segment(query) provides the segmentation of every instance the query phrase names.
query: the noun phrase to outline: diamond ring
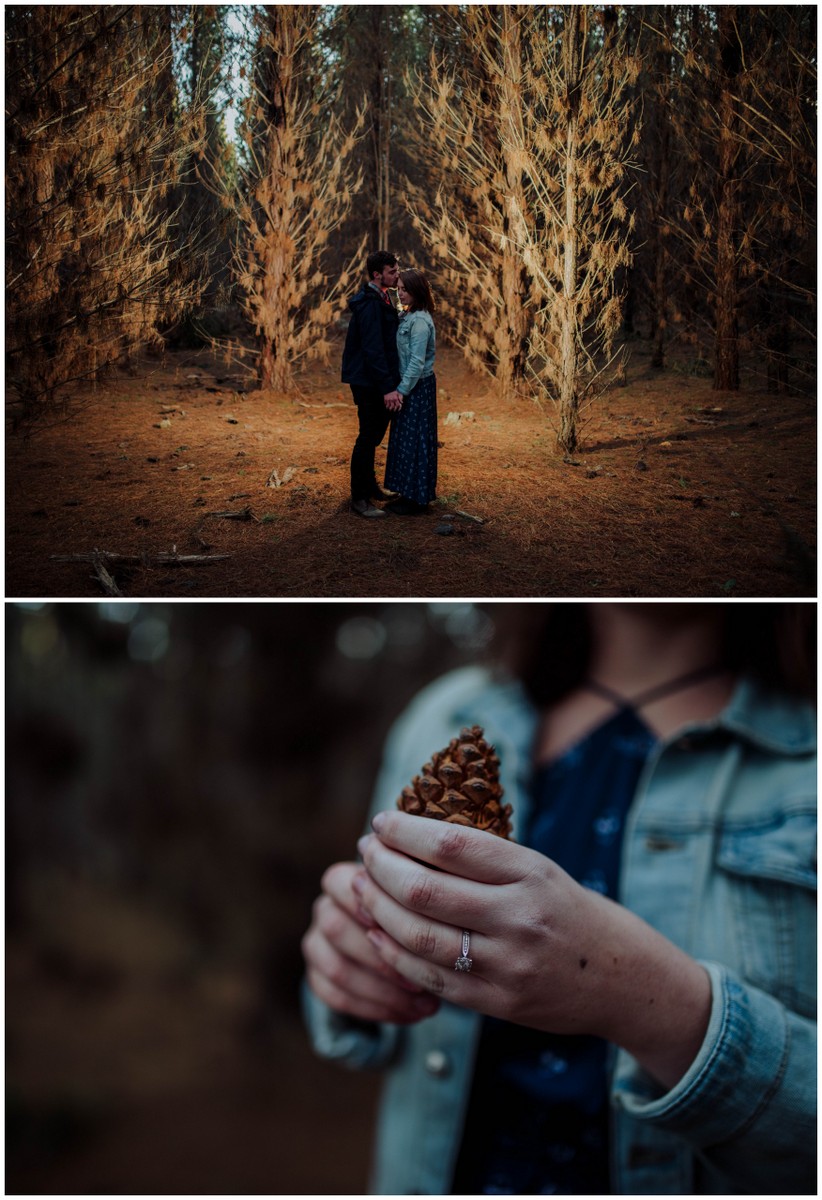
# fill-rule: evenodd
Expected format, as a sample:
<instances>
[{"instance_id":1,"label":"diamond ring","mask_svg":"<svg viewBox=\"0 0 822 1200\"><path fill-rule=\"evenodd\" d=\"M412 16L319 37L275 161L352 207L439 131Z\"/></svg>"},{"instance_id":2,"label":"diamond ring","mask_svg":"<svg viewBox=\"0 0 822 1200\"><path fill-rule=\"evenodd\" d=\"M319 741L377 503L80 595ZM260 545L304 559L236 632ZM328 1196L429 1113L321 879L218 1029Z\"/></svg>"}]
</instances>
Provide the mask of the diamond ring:
<instances>
[{"instance_id":1,"label":"diamond ring","mask_svg":"<svg viewBox=\"0 0 822 1200\"><path fill-rule=\"evenodd\" d=\"M473 961L468 955L470 947L470 932L464 930L462 933L462 947L461 954L454 963L454 970L461 972L470 972L473 965Z\"/></svg>"}]
</instances>

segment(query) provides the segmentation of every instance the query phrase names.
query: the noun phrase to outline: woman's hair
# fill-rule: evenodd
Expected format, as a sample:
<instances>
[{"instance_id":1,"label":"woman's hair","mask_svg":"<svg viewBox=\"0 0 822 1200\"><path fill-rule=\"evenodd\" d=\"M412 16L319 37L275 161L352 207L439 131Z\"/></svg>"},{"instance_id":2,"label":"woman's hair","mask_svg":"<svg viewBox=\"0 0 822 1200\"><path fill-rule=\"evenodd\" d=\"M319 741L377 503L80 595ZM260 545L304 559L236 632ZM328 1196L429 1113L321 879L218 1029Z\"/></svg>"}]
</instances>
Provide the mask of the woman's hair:
<instances>
[{"instance_id":1,"label":"woman's hair","mask_svg":"<svg viewBox=\"0 0 822 1200\"><path fill-rule=\"evenodd\" d=\"M412 299L411 312L421 309L433 314L436 309L434 298L426 276L421 271L414 269L405 269L400 271L399 278L405 289L410 295Z\"/></svg>"},{"instance_id":2,"label":"woman's hair","mask_svg":"<svg viewBox=\"0 0 822 1200\"><path fill-rule=\"evenodd\" d=\"M541 707L550 706L579 685L588 673L591 651L591 632L585 603L551 603L502 607L496 618L497 630L495 645L498 660L522 680L532 700ZM798 603L725 604L710 606L721 613L723 629L723 660L729 669L754 677L771 690L812 700L816 694L816 634L815 605Z\"/></svg>"}]
</instances>

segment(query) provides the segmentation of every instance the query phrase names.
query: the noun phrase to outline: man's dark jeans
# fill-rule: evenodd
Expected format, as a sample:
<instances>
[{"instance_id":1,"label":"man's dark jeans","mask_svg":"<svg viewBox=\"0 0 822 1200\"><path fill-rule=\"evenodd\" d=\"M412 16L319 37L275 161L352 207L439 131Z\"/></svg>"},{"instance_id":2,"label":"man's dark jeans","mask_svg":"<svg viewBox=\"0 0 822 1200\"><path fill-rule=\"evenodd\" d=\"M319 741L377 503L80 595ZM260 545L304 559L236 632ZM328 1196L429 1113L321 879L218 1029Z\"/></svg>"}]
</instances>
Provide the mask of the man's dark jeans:
<instances>
[{"instance_id":1,"label":"man's dark jeans","mask_svg":"<svg viewBox=\"0 0 822 1200\"><path fill-rule=\"evenodd\" d=\"M376 480L375 471L375 450L383 440L391 418L391 413L385 406L383 394L379 390L351 384L351 390L358 410L359 430L351 458L351 500L368 500L373 494Z\"/></svg>"}]
</instances>

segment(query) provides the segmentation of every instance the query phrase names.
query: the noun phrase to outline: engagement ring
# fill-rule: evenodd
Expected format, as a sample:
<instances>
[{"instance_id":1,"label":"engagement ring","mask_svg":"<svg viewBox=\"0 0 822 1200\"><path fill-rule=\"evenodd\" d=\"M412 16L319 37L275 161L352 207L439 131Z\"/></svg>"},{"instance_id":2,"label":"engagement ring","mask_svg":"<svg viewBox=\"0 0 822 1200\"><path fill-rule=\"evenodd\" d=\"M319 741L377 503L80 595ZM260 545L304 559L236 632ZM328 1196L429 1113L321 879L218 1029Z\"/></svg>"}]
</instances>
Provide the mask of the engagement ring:
<instances>
[{"instance_id":1,"label":"engagement ring","mask_svg":"<svg viewBox=\"0 0 822 1200\"><path fill-rule=\"evenodd\" d=\"M463 931L462 936L462 952L455 962L454 969L461 972L470 972L473 965L473 961L468 955L470 947L470 935L469 931Z\"/></svg>"}]
</instances>

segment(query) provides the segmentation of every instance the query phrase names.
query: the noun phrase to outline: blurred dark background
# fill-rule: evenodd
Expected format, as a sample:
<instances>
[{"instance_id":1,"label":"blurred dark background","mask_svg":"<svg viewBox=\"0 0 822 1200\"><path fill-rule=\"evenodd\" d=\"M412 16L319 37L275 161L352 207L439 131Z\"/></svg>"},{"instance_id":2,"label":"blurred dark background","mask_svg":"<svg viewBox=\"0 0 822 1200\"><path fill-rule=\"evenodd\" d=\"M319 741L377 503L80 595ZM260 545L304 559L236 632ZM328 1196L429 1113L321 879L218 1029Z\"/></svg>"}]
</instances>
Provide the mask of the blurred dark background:
<instances>
[{"instance_id":1,"label":"blurred dark background","mask_svg":"<svg viewBox=\"0 0 822 1200\"><path fill-rule=\"evenodd\" d=\"M316 1060L308 1045L300 1018L301 940L324 867L354 855L388 727L419 687L448 669L485 654L505 605L380 603L6 604L7 720L6 1192L21 1194L357 1194L365 1192L378 1081Z\"/></svg>"}]
</instances>

